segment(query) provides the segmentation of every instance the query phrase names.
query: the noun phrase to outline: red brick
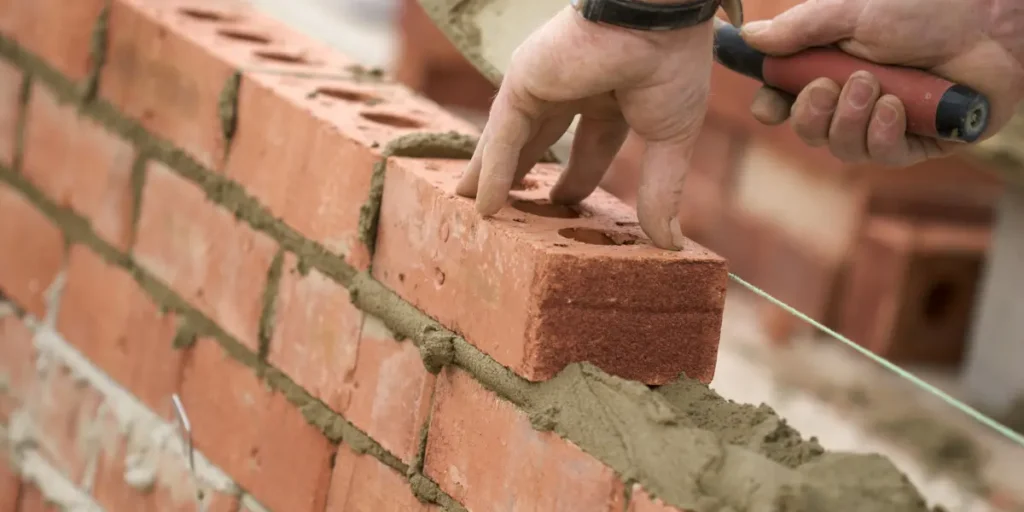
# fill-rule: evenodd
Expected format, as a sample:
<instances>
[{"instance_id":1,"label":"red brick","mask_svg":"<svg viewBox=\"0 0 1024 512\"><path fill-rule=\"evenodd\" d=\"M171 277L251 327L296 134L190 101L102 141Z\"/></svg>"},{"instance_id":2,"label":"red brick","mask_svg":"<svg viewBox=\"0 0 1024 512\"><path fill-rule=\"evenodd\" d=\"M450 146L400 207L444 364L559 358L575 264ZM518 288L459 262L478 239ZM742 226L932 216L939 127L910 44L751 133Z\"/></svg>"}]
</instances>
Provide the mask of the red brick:
<instances>
[{"instance_id":1,"label":"red brick","mask_svg":"<svg viewBox=\"0 0 1024 512\"><path fill-rule=\"evenodd\" d=\"M26 483L22 487L19 504L18 512L59 512L60 508L55 504L49 503L41 491L33 484Z\"/></svg>"},{"instance_id":2,"label":"red brick","mask_svg":"<svg viewBox=\"0 0 1024 512\"><path fill-rule=\"evenodd\" d=\"M168 450L154 449L152 445L142 443L152 443L153 437L147 432L133 432L133 438L143 442L134 444L124 435L112 413L109 409L103 420L109 422L101 429L104 447L97 461L95 477L91 491L98 504L108 511L169 512L193 512L197 510L205 510L209 512L236 512L238 507L237 495L203 488L205 508L197 507L198 488L185 459L179 453ZM140 462L137 468L143 471L152 470L153 478L148 488L130 484L126 474L129 457L135 458Z\"/></svg>"},{"instance_id":3,"label":"red brick","mask_svg":"<svg viewBox=\"0 0 1024 512\"><path fill-rule=\"evenodd\" d=\"M17 512L18 503L21 486L21 481L20 476L9 463L5 453L0 458L0 512Z\"/></svg>"},{"instance_id":4,"label":"red brick","mask_svg":"<svg viewBox=\"0 0 1024 512\"><path fill-rule=\"evenodd\" d=\"M35 358L36 354L33 344L32 333L23 320L12 314L0 317L0 422L6 422L11 412L23 401L28 397L34 382Z\"/></svg>"},{"instance_id":5,"label":"red brick","mask_svg":"<svg viewBox=\"0 0 1024 512\"><path fill-rule=\"evenodd\" d=\"M23 74L20 69L5 61L0 61L0 163L9 166L13 164L16 132L20 108L20 94L23 78Z\"/></svg>"},{"instance_id":6,"label":"red brick","mask_svg":"<svg viewBox=\"0 0 1024 512\"><path fill-rule=\"evenodd\" d=\"M268 272L277 248L273 240L238 220L228 211L209 201L201 189L158 163L148 164L135 251L136 260L145 268L166 283L176 292L249 348L256 352L259 321L263 306L263 296Z\"/></svg>"},{"instance_id":7,"label":"red brick","mask_svg":"<svg viewBox=\"0 0 1024 512\"><path fill-rule=\"evenodd\" d=\"M122 250L127 250L131 233L132 211L131 172L135 151L131 145L92 121L78 116L75 106L71 103L61 104L50 90L37 81L33 86L30 97L24 143L23 173L37 187L60 206L69 207L88 218L94 230L103 238Z\"/></svg>"},{"instance_id":8,"label":"red brick","mask_svg":"<svg viewBox=\"0 0 1024 512\"><path fill-rule=\"evenodd\" d=\"M182 27L176 18L160 20L163 9L139 0L117 0L112 3L108 27L108 53L100 78L100 97L109 101L127 115L137 120L148 130L182 148L204 165L211 167L223 156L225 144L218 115L218 97L234 70L230 65L220 60L201 47L182 37Z\"/></svg>"},{"instance_id":9,"label":"red brick","mask_svg":"<svg viewBox=\"0 0 1024 512\"><path fill-rule=\"evenodd\" d=\"M32 53L40 57L59 72L75 80L85 79L93 64L90 54L92 34L106 0L77 0L71 3L60 0L7 0L0 3L0 30Z\"/></svg>"},{"instance_id":10,"label":"red brick","mask_svg":"<svg viewBox=\"0 0 1024 512\"><path fill-rule=\"evenodd\" d=\"M443 490L472 511L519 510L577 510L618 512L623 509L623 486L612 470L553 432L540 432L534 429L524 413L484 388L467 372L449 366L439 374L425 457L425 474L437 482Z\"/></svg>"},{"instance_id":11,"label":"red brick","mask_svg":"<svg viewBox=\"0 0 1024 512\"><path fill-rule=\"evenodd\" d=\"M370 455L360 455L351 450L346 444L339 447L329 491L326 512L440 512L440 507L420 502L414 495L408 482L402 475Z\"/></svg>"},{"instance_id":12,"label":"red brick","mask_svg":"<svg viewBox=\"0 0 1024 512\"><path fill-rule=\"evenodd\" d=\"M492 219L481 219L471 200L454 195L455 182L466 161L392 158L387 169L373 274L389 288L528 380L547 380L571 362L589 361L612 374L652 384L666 383L683 371L694 378L709 381L714 372L727 278L725 261L690 240L682 251L663 251L652 246L638 226L634 211L600 190L581 204L581 218L559 218L528 214L508 205ZM533 208L565 213L568 208L539 204L555 178L554 166L540 166L534 173L532 189L513 193ZM597 238L598 244L575 240L573 236Z\"/></svg>"},{"instance_id":13,"label":"red brick","mask_svg":"<svg viewBox=\"0 0 1024 512\"><path fill-rule=\"evenodd\" d=\"M347 289L312 268L304 277L297 268L297 258L289 252L286 256L275 311L275 330L271 341L268 359L271 364L286 373L298 384L336 411L343 411L351 402L354 375L359 348L359 338L364 314L351 303Z\"/></svg>"},{"instance_id":14,"label":"red brick","mask_svg":"<svg viewBox=\"0 0 1024 512\"><path fill-rule=\"evenodd\" d=\"M256 376L252 370L232 359L211 339L202 338L188 351L180 397L191 421L195 446L271 510L306 511L323 511L331 473L331 459L336 449L316 428L308 424L300 411L281 394L270 390Z\"/></svg>"},{"instance_id":15,"label":"red brick","mask_svg":"<svg viewBox=\"0 0 1024 512\"><path fill-rule=\"evenodd\" d=\"M0 223L0 247L18 247L16 251L0 251L0 292L24 309L38 318L43 318L46 308L44 294L60 270L63 262L64 244L63 234L47 217L18 192L0 183L0 219L9 219Z\"/></svg>"},{"instance_id":16,"label":"red brick","mask_svg":"<svg viewBox=\"0 0 1024 512\"><path fill-rule=\"evenodd\" d=\"M905 220L897 218L875 217L868 221L852 256L851 270L846 280L839 329L843 334L885 358L899 362L942 364L957 364L961 360L975 307L975 299L989 243L989 227Z\"/></svg>"},{"instance_id":17,"label":"red brick","mask_svg":"<svg viewBox=\"0 0 1024 512\"><path fill-rule=\"evenodd\" d=\"M626 512L680 512L676 508L665 504L659 499L650 497L639 484L633 484L632 493L629 505Z\"/></svg>"},{"instance_id":18,"label":"red brick","mask_svg":"<svg viewBox=\"0 0 1024 512\"><path fill-rule=\"evenodd\" d=\"M332 251L346 255L350 264L360 269L368 268L369 253L358 237L360 208L367 200L373 168L380 159L385 143L401 135L420 130L443 132L454 130L464 133L475 133L475 129L426 101L414 97L402 87L384 84L358 84L352 81L312 79L253 73L244 77L239 98L239 126L225 170L227 176L240 183L275 215L307 237L319 242ZM372 118L383 111L392 117Z\"/></svg>"},{"instance_id":19,"label":"red brick","mask_svg":"<svg viewBox=\"0 0 1024 512\"><path fill-rule=\"evenodd\" d=\"M35 433L39 451L53 467L61 471L71 482L80 482L87 468L90 452L85 442L85 434L95 420L102 398L98 392L84 384L69 368L52 360L37 373L38 382L31 397L26 401L25 409L38 429Z\"/></svg>"},{"instance_id":20,"label":"red brick","mask_svg":"<svg viewBox=\"0 0 1024 512\"><path fill-rule=\"evenodd\" d=\"M296 267L296 257L287 255L277 305L276 326L269 353L269 363L285 372L297 383L379 442L386 449L408 463L415 457L419 432L427 415L434 379L424 368L417 348L410 341L400 342L375 318L366 317L350 302L347 290L313 269L303 277Z\"/></svg>"},{"instance_id":21,"label":"red brick","mask_svg":"<svg viewBox=\"0 0 1024 512\"><path fill-rule=\"evenodd\" d=\"M71 249L66 287L61 300L56 326L62 335L93 363L164 417L171 418L170 396L177 389L182 357L181 352L171 347L177 326L174 314L163 314L128 272L108 264L86 246L76 245Z\"/></svg>"},{"instance_id":22,"label":"red brick","mask_svg":"<svg viewBox=\"0 0 1024 512\"><path fill-rule=\"evenodd\" d=\"M209 2L189 1L148 2L144 0L116 0L112 6L109 27L109 51L100 80L100 94L155 134L182 148L207 167L218 167L224 155L225 144L219 112L220 94L228 80L236 70L244 68L297 71L318 69L326 73L337 73L351 61L331 53L275 23L270 23L242 2L228 1ZM264 33L269 42L262 44L223 33ZM266 54L296 54L302 62L288 62L260 57Z\"/></svg>"}]
</instances>

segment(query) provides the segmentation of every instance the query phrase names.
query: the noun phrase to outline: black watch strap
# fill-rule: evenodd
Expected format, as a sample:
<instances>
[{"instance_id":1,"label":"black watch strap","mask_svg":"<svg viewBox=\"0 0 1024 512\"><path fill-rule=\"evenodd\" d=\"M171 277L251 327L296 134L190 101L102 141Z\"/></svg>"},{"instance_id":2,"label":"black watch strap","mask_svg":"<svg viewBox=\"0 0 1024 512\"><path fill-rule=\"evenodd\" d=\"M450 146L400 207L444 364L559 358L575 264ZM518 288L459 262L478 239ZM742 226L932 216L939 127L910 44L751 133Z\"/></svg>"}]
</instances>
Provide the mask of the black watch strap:
<instances>
[{"instance_id":1,"label":"black watch strap","mask_svg":"<svg viewBox=\"0 0 1024 512\"><path fill-rule=\"evenodd\" d=\"M670 30L694 26L710 20L714 16L721 4L721 0L692 0L687 2L670 4L650 3L634 0L572 0L572 5L587 20L633 29L651 31Z\"/></svg>"}]
</instances>

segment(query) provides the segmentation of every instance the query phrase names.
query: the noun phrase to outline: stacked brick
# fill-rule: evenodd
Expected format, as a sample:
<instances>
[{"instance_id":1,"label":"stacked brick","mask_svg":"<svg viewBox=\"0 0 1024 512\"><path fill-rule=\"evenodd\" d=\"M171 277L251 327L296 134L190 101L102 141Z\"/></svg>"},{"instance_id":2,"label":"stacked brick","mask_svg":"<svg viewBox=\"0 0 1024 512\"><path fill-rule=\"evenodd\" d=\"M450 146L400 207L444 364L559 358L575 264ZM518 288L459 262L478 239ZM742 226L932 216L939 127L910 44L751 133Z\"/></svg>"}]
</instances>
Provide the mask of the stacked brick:
<instances>
[{"instance_id":1,"label":"stacked brick","mask_svg":"<svg viewBox=\"0 0 1024 512\"><path fill-rule=\"evenodd\" d=\"M559 169L541 164L496 219L484 220L452 188L473 147L474 128L400 86L232 1L85 0L68 5L50 0L3 0L0 13L0 316L1 512L48 510L360 511L365 510L670 510L642 489L662 485L594 453L592 439L551 426L560 405L536 408L536 387L565 375L616 376L644 400L656 400L649 386L668 383L683 373L706 383L713 377L727 278L724 260L693 242L678 254L658 250L644 237L630 208L603 192L570 209L543 200ZM179 395L190 426L186 433L170 398Z\"/></svg>"}]
</instances>

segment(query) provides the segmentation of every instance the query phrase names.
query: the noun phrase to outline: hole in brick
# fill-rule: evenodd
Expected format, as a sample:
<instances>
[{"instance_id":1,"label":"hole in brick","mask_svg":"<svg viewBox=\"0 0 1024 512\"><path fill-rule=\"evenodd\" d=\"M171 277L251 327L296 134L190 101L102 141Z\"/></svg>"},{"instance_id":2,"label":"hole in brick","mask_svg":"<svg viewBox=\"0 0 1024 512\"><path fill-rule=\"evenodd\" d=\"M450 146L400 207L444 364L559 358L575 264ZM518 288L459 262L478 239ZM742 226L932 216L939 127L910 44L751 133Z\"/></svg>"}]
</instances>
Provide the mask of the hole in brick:
<instances>
[{"instance_id":1,"label":"hole in brick","mask_svg":"<svg viewBox=\"0 0 1024 512\"><path fill-rule=\"evenodd\" d=\"M604 232L599 230L588 228L563 228L558 231L559 235L565 238L573 240L581 243L593 245L632 245L637 242L637 238L631 235L622 233Z\"/></svg>"},{"instance_id":2,"label":"hole in brick","mask_svg":"<svg viewBox=\"0 0 1024 512\"><path fill-rule=\"evenodd\" d=\"M948 282L940 281L932 285L925 297L923 312L926 321L930 323L939 323L947 316L956 294L956 289L954 285Z\"/></svg>"},{"instance_id":3,"label":"hole in brick","mask_svg":"<svg viewBox=\"0 0 1024 512\"><path fill-rule=\"evenodd\" d=\"M422 123L414 119L398 115L378 112L361 112L361 117L379 124L390 126L398 128L411 129L422 127Z\"/></svg>"},{"instance_id":4,"label":"hole in brick","mask_svg":"<svg viewBox=\"0 0 1024 512\"><path fill-rule=\"evenodd\" d=\"M542 203L533 201L517 200L512 202L512 207L519 211L533 215L550 218L574 219L580 217L579 212L574 208L567 206L548 203Z\"/></svg>"},{"instance_id":5,"label":"hole in brick","mask_svg":"<svg viewBox=\"0 0 1024 512\"><path fill-rule=\"evenodd\" d=\"M526 177L519 183L513 185L512 190L520 191L524 191L533 190L539 188L539 183L534 179L530 177Z\"/></svg>"},{"instance_id":6,"label":"hole in brick","mask_svg":"<svg viewBox=\"0 0 1024 512\"><path fill-rule=\"evenodd\" d=\"M182 7L177 11L183 15L196 20L214 22L226 21L230 19L230 16L222 12L205 8L189 7Z\"/></svg>"},{"instance_id":7,"label":"hole in brick","mask_svg":"<svg viewBox=\"0 0 1024 512\"><path fill-rule=\"evenodd\" d=\"M322 87L316 89L315 95L319 96L323 96L344 101L355 102L366 102L379 101L378 98L370 94L350 89L334 86Z\"/></svg>"},{"instance_id":8,"label":"hole in brick","mask_svg":"<svg viewBox=\"0 0 1024 512\"><path fill-rule=\"evenodd\" d=\"M235 29L219 29L218 34L227 38L239 41L263 45L268 44L272 41L268 36L253 32Z\"/></svg>"},{"instance_id":9,"label":"hole in brick","mask_svg":"<svg viewBox=\"0 0 1024 512\"><path fill-rule=\"evenodd\" d=\"M276 50L261 50L255 52L256 56L263 59L288 64L306 64L308 63L305 57L300 54Z\"/></svg>"}]
</instances>

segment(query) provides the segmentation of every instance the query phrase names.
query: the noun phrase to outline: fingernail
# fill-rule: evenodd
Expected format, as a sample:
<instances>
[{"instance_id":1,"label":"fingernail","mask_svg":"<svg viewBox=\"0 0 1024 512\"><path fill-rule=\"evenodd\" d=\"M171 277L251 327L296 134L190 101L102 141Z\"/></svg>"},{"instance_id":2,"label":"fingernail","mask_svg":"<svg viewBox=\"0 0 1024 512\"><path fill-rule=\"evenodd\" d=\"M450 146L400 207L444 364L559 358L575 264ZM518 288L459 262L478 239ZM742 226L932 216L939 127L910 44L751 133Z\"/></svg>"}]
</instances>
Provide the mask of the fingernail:
<instances>
[{"instance_id":1,"label":"fingernail","mask_svg":"<svg viewBox=\"0 0 1024 512\"><path fill-rule=\"evenodd\" d=\"M809 102L812 109L817 113L826 114L834 111L837 103L838 94L832 89L825 87L817 87L809 90Z\"/></svg>"},{"instance_id":2,"label":"fingernail","mask_svg":"<svg viewBox=\"0 0 1024 512\"><path fill-rule=\"evenodd\" d=\"M863 109L867 106L873 93L873 90L869 82L860 78L856 78L851 81L849 93L847 99L849 105L858 110Z\"/></svg>"},{"instance_id":3,"label":"fingernail","mask_svg":"<svg viewBox=\"0 0 1024 512\"><path fill-rule=\"evenodd\" d=\"M757 20L743 25L741 28L741 33L747 35L756 35L760 33L765 31L770 25L770 20Z\"/></svg>"},{"instance_id":4,"label":"fingernail","mask_svg":"<svg viewBox=\"0 0 1024 512\"><path fill-rule=\"evenodd\" d=\"M677 217L673 217L669 222L669 226L672 237L672 242L677 250L681 250L685 244L685 238L681 230L680 224Z\"/></svg>"},{"instance_id":5,"label":"fingernail","mask_svg":"<svg viewBox=\"0 0 1024 512\"><path fill-rule=\"evenodd\" d=\"M886 103L879 104L879 107L876 116L877 121L884 126L890 126L896 121L898 113L894 107Z\"/></svg>"}]
</instances>

